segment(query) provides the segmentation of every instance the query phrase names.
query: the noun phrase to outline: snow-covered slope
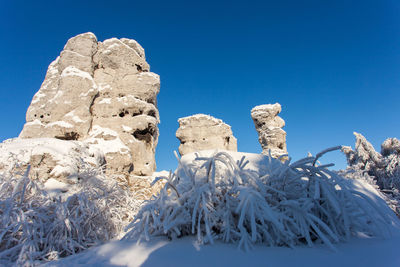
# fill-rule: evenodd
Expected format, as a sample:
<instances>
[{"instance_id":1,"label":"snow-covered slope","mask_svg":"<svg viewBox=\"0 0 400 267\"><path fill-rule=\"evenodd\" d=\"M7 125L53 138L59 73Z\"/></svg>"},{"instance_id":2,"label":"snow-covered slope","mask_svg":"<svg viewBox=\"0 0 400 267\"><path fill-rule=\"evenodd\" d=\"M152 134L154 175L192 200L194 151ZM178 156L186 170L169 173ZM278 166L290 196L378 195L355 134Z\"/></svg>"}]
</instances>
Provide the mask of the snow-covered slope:
<instances>
[{"instance_id":1,"label":"snow-covered slope","mask_svg":"<svg viewBox=\"0 0 400 267\"><path fill-rule=\"evenodd\" d=\"M317 246L313 248L302 247L293 249L282 247L272 247L256 246L250 251L246 252L239 250L234 244L217 243L213 245L198 246L194 238L187 237L170 242L165 238L160 238L147 242L138 244L133 241L114 241L89 250L80 254L47 264L46 266L128 266L132 267L137 266L189 267L204 266L274 266L289 267L296 266L319 267L353 267L357 266L370 267L384 266L389 267L400 267L400 256L398 249L400 242L400 237L398 235L388 239L365 238L353 239L346 243L337 245L337 251L332 251L323 246Z\"/></svg>"}]
</instances>

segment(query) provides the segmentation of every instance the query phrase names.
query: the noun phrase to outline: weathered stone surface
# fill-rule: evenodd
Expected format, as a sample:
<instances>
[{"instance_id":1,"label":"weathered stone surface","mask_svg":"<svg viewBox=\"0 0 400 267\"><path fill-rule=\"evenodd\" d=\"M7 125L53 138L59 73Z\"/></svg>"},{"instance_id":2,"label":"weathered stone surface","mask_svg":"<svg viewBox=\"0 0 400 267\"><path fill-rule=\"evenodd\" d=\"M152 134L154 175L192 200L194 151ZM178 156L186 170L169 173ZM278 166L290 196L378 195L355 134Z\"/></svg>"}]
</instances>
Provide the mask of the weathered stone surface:
<instances>
[{"instance_id":1,"label":"weathered stone surface","mask_svg":"<svg viewBox=\"0 0 400 267\"><path fill-rule=\"evenodd\" d=\"M192 152L201 150L218 149L222 149L234 151L237 151L237 141L232 132L230 126L226 124L221 120L208 115L200 114L196 114L188 117L180 118L178 121L180 125L176 133L176 137L180 140L179 153L182 155Z\"/></svg>"},{"instance_id":2,"label":"weathered stone surface","mask_svg":"<svg viewBox=\"0 0 400 267\"><path fill-rule=\"evenodd\" d=\"M263 149L263 153L268 155L269 149L271 152L271 157L277 158L282 155L287 154L286 145L286 132L282 128L285 124L284 120L277 115L281 112L281 106L279 103L262 105L254 107L251 111L251 116L254 122L257 131L259 136L259 141Z\"/></svg>"},{"instance_id":3,"label":"weathered stone surface","mask_svg":"<svg viewBox=\"0 0 400 267\"><path fill-rule=\"evenodd\" d=\"M160 87L159 75L149 72L150 68L145 59L144 49L136 41L124 38L120 39L112 38L99 43L94 33L85 33L74 37L69 40L58 58L50 64L44 81L40 89L35 95L27 112L25 125L20 135L21 138L54 137L65 140L80 140L104 152L108 172L113 174L130 175L150 175L156 170L155 159L155 150L158 139L158 131L159 115L157 107L157 97Z\"/></svg>"}]
</instances>

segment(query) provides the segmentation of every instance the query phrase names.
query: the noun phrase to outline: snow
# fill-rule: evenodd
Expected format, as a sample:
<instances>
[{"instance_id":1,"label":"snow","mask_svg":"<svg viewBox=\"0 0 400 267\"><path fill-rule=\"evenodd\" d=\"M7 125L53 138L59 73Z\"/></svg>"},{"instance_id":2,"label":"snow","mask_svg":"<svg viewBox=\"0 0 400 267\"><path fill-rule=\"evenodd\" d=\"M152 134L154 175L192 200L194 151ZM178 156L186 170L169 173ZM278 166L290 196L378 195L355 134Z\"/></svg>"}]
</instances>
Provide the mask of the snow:
<instances>
[{"instance_id":1,"label":"snow","mask_svg":"<svg viewBox=\"0 0 400 267\"><path fill-rule=\"evenodd\" d=\"M0 143L0 162L7 166L7 169L13 168L16 162L23 165L28 164L32 156L49 154L56 164L51 174L57 176L66 173L72 174L76 173L80 160L98 167L101 158L104 157L94 148L88 149L85 143L77 141L66 141L53 138L39 138L23 139L17 138L10 141Z\"/></svg>"},{"instance_id":2,"label":"snow","mask_svg":"<svg viewBox=\"0 0 400 267\"><path fill-rule=\"evenodd\" d=\"M159 75L155 73L151 72L142 72L137 76L141 77L139 76L144 76L151 77L157 80L159 80Z\"/></svg>"},{"instance_id":3,"label":"snow","mask_svg":"<svg viewBox=\"0 0 400 267\"><path fill-rule=\"evenodd\" d=\"M35 95L31 103L32 104L34 104L40 101L41 98L46 96L47 95L43 93L39 90ZM42 88L48 87L47 86L47 85L43 85Z\"/></svg>"},{"instance_id":4,"label":"snow","mask_svg":"<svg viewBox=\"0 0 400 267\"><path fill-rule=\"evenodd\" d=\"M120 40L116 38L112 38L105 40L103 43L106 48L103 52L103 53L108 54L110 54L113 49L121 46L132 51L133 52L139 57L140 57L140 55L137 51ZM132 40L129 41L131 44L132 42L138 44L136 41ZM144 51L143 52L144 54Z\"/></svg>"},{"instance_id":5,"label":"snow","mask_svg":"<svg viewBox=\"0 0 400 267\"><path fill-rule=\"evenodd\" d=\"M132 128L124 125L122 125L123 130L127 132L128 132L132 131Z\"/></svg>"},{"instance_id":6,"label":"snow","mask_svg":"<svg viewBox=\"0 0 400 267\"><path fill-rule=\"evenodd\" d=\"M100 101L99 100L99 104L111 104L111 98L105 98Z\"/></svg>"},{"instance_id":7,"label":"snow","mask_svg":"<svg viewBox=\"0 0 400 267\"><path fill-rule=\"evenodd\" d=\"M222 123L224 122L220 119L215 118L210 115L200 114L194 114L194 115L181 118L178 119L179 124L181 125L180 127L184 128L189 122L190 121L194 119L198 120L202 120L202 119L210 121L217 125Z\"/></svg>"},{"instance_id":8,"label":"snow","mask_svg":"<svg viewBox=\"0 0 400 267\"><path fill-rule=\"evenodd\" d=\"M99 83L98 85L98 89L100 92L107 89L110 90L112 90L112 88L109 84L105 83Z\"/></svg>"},{"instance_id":9,"label":"snow","mask_svg":"<svg viewBox=\"0 0 400 267\"><path fill-rule=\"evenodd\" d=\"M68 184L61 182L53 178L49 178L44 184L44 190L48 192L50 194L55 194L68 191Z\"/></svg>"},{"instance_id":10,"label":"snow","mask_svg":"<svg viewBox=\"0 0 400 267\"><path fill-rule=\"evenodd\" d=\"M93 80L92 76L87 72L80 70L77 68L73 66L69 66L65 68L61 74L61 77L76 76L82 77L82 78L86 79Z\"/></svg>"},{"instance_id":11,"label":"snow","mask_svg":"<svg viewBox=\"0 0 400 267\"><path fill-rule=\"evenodd\" d=\"M72 128L73 126L73 125L64 121L57 121L50 123L45 126L48 127L59 126L65 128Z\"/></svg>"},{"instance_id":12,"label":"snow","mask_svg":"<svg viewBox=\"0 0 400 267\"><path fill-rule=\"evenodd\" d=\"M170 240L164 236L154 236L148 241L141 239L139 243L137 238L111 241L100 246L92 248L82 253L49 263L44 266L73 266L77 265L100 266L189 266L193 267L202 266L310 266L336 267L341 266L382 266L389 267L400 266L400 255L397 251L400 244L400 226L399 221L394 214L380 197L378 192L371 186L360 181L350 181L348 187L366 195L391 222L387 226L390 234L387 238L377 237L370 237L361 233L350 238L345 242L336 243L333 250L328 246L317 243L310 247L304 245L298 245L293 248L272 246L268 246L258 243L253 246L250 250L246 251L238 249L236 244L224 243L219 240L215 240L214 244L201 245L195 235L186 236ZM264 173L270 168L274 169L278 166L282 166L281 162L275 159L270 160L267 156L249 153L229 152L234 161L240 161L244 155L248 161L247 169ZM209 150L187 154L181 158L177 173L190 165L196 157L211 157L216 151ZM154 172L152 177L169 177L169 171ZM300 163L292 163L299 167Z\"/></svg>"},{"instance_id":13,"label":"snow","mask_svg":"<svg viewBox=\"0 0 400 267\"><path fill-rule=\"evenodd\" d=\"M91 266L172 266L176 267L216 266L279 266L336 267L340 266L347 267L359 266L368 267L382 266L389 267L400 267L400 255L397 248L400 244L400 237L396 236L388 239L365 238L353 239L346 243L338 244L336 253L323 246L317 246L313 248L301 247L293 248L256 246L251 251L245 252L237 249L235 245L218 242L212 245L199 246L194 239L190 237L169 241L165 238L158 238L151 241L138 244L134 241L113 241L74 256L50 263L44 266L74 266L78 265Z\"/></svg>"},{"instance_id":14,"label":"snow","mask_svg":"<svg viewBox=\"0 0 400 267\"><path fill-rule=\"evenodd\" d=\"M96 136L100 135L104 136L107 135L117 137L118 135L119 134L115 131L108 128L105 128L98 125L93 125L92 129L90 133L91 136Z\"/></svg>"},{"instance_id":15,"label":"snow","mask_svg":"<svg viewBox=\"0 0 400 267\"><path fill-rule=\"evenodd\" d=\"M113 43L113 44L107 47L107 49L110 49L111 50L120 46L121 46L121 45L117 43Z\"/></svg>"},{"instance_id":16,"label":"snow","mask_svg":"<svg viewBox=\"0 0 400 267\"><path fill-rule=\"evenodd\" d=\"M61 98L61 97L64 93L65 92L60 90L58 91L57 91L55 95L54 95L52 99L49 100L49 102L54 102L58 99Z\"/></svg>"},{"instance_id":17,"label":"snow","mask_svg":"<svg viewBox=\"0 0 400 267\"><path fill-rule=\"evenodd\" d=\"M250 153L242 152L238 152L222 150L203 150L197 152L189 153L185 154L181 159L182 164L186 165L193 161L197 156L204 157L209 157L216 152L221 151L228 152L231 157L236 161L240 161L243 156L250 162L246 165L246 169L257 171L262 175L264 174L266 169L270 163L269 162L269 157L263 154ZM278 163L278 160L272 158L272 163ZM200 117L203 115L199 113ZM193 115L196 116L198 115Z\"/></svg>"},{"instance_id":18,"label":"snow","mask_svg":"<svg viewBox=\"0 0 400 267\"><path fill-rule=\"evenodd\" d=\"M65 115L65 117L70 117L73 121L77 123L81 123L84 122L80 117L74 114L74 110L70 112Z\"/></svg>"},{"instance_id":19,"label":"snow","mask_svg":"<svg viewBox=\"0 0 400 267\"><path fill-rule=\"evenodd\" d=\"M374 187L360 180L342 180L322 167L308 165L310 170L317 169L323 173L327 173L331 175L329 179L340 181L338 190L361 193L365 196L356 200L361 202L367 199L376 209L368 209L365 203L361 205L370 216L373 224L380 213L387 223L387 229L383 230L382 224L377 224L377 232L388 230L386 239L381 236L372 237L359 230L344 242L335 243L333 248L319 242L312 242L312 248L301 242L295 244L293 248L273 246L268 246L262 242L257 242L247 251L239 249L237 243L225 243L215 237L213 244L199 241L198 237L194 234L178 238L171 234L172 241L165 236L166 232L154 235L148 241L141 239L139 243L137 238L129 239L129 233L121 240L114 240L92 248L78 254L49 262L43 266L174 266L259 266L368 266L400 266L400 255L397 250L400 243L400 223L398 219L386 204ZM171 179L169 171L162 171L153 173L152 177L168 177L168 183L176 188L183 195L190 179L184 175L196 173L191 179L204 190L204 185L211 182L203 180L202 168L209 165L208 179L213 182L214 194L221 194L218 187L224 182L224 173L220 169L216 170L217 161L224 164L220 166L233 166L234 174L243 176L228 178L228 182L239 183L238 200L244 191L245 184L239 178L244 180L248 178L248 188L255 185L261 186L252 174L269 175L273 182L279 182L283 173L291 174L297 170L301 170L305 165L313 162L315 158L311 157L290 164L284 164L279 161L260 154L209 150L187 154L180 159L178 168L174 175L179 176L177 180ZM55 142L45 138L41 140L33 139L29 140L19 139L9 140L0 144L0 151L6 146L21 150L33 142L40 145L39 149L43 149L45 142ZM69 185L50 178L42 188L51 195L67 190ZM324 191L322 184L323 179L319 179L321 191L310 191L315 200L324 202L331 201ZM166 199L165 207L178 204L175 194L164 190L161 194L161 200ZM94 133L113 133L108 129L94 126ZM346 206L352 206L353 202L340 207L341 213L346 212ZM229 156L231 165L223 163L224 159L221 155L225 157ZM67 151L71 149L60 144L56 148ZM103 203L103 212L107 212L107 206L100 199L98 203ZM113 211L119 214L118 205L112 205ZM325 206L328 212L333 212L334 206ZM124 202L120 208L125 208L125 213L130 211ZM268 191L269 196L273 198L274 191ZM89 190L93 186L89 183L85 190ZM355 221L363 227L363 220ZM115 192L114 197L118 196L123 192ZM254 200L246 196L249 203ZM253 207L257 208L258 203L254 202ZM123 196L119 201L123 201L127 197ZM211 208L208 216L213 216ZM358 229L358 225L353 225L354 229ZM78 219L85 221L85 216ZM147 203L155 205L155 201ZM208 238L204 234L203 241ZM64 143L75 143L62 141L57 140ZM195 172L197 166L202 166ZM361 213L355 216L363 217ZM351 223L356 218L350 218ZM266 183L269 187L274 184ZM92 222L91 228L96 227ZM16 201L14 208L18 208ZM293 177L288 176L288 181ZM289 181L285 186L290 186ZM109 192L114 192L110 187ZM292 201L297 200L292 196ZM205 195L209 191L203 191ZM345 195L349 192L341 192ZM311 184L312 188L317 185ZM256 218L261 216L257 213ZM244 155L246 161L242 160ZM303 195L301 191L297 194ZM117 224L122 225L122 221ZM35 192L31 190L26 192Z\"/></svg>"},{"instance_id":20,"label":"snow","mask_svg":"<svg viewBox=\"0 0 400 267\"><path fill-rule=\"evenodd\" d=\"M90 144L90 145L99 149L104 152L104 154L110 153L114 153L129 154L130 149L124 144L118 136L117 132L114 131L108 128L104 128L98 125L94 125L92 128L91 132L89 133L91 137L85 140L86 143ZM109 136L114 137L113 139L109 140L103 140L105 139L101 138L105 136Z\"/></svg>"},{"instance_id":21,"label":"snow","mask_svg":"<svg viewBox=\"0 0 400 267\"><path fill-rule=\"evenodd\" d=\"M24 125L30 126L34 125L38 125L42 126L45 124L41 123L41 121L37 119L36 119L30 122L26 122L26 124Z\"/></svg>"}]
</instances>

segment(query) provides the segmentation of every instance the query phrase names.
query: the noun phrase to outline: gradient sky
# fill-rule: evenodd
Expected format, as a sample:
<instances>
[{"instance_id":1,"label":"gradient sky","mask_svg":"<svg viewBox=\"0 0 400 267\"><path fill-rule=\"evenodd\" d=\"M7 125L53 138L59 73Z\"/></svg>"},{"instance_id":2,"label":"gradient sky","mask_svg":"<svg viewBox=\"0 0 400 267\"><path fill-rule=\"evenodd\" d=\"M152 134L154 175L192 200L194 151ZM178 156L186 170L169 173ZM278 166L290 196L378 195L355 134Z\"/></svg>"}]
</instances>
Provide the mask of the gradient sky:
<instances>
[{"instance_id":1,"label":"gradient sky","mask_svg":"<svg viewBox=\"0 0 400 267\"><path fill-rule=\"evenodd\" d=\"M0 0L0 140L18 136L24 124L26 111L34 94L40 87L49 63L57 57L68 39L80 33L92 31L100 41L112 37L136 39L144 48L151 70L161 76L161 89L158 100L161 118L159 143L156 154L158 169L174 169L176 165L172 150L177 150L179 143L175 136L178 118L198 113L210 114L228 123L238 141L238 150L245 152L262 152L249 111L256 105L279 102L283 106L281 116L286 122L288 153L295 159L305 156L308 151L314 154L325 148L341 144L354 146L353 130L362 133L379 150L382 142L388 137L400 138L400 1L175 1L26 1ZM345 166L344 156L337 151L322 159L323 163L334 162L340 169Z\"/></svg>"}]
</instances>

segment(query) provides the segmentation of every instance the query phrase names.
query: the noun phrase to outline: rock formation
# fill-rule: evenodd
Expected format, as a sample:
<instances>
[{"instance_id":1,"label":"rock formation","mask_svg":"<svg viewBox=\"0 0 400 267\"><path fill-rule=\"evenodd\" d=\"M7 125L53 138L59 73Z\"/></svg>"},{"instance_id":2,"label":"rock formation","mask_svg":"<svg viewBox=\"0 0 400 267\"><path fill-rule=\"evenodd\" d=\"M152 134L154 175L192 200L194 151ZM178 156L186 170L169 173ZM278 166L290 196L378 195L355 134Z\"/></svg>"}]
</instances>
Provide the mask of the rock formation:
<instances>
[{"instance_id":1,"label":"rock formation","mask_svg":"<svg viewBox=\"0 0 400 267\"><path fill-rule=\"evenodd\" d=\"M270 149L272 157L277 158L282 155L287 154L286 145L286 132L282 128L285 124L284 120L277 115L281 112L281 106L279 103L262 105L254 107L251 111L251 116L254 122L257 131L259 136L259 141L261 145L263 150L263 154L268 154Z\"/></svg>"},{"instance_id":2,"label":"rock formation","mask_svg":"<svg viewBox=\"0 0 400 267\"><path fill-rule=\"evenodd\" d=\"M156 168L155 161L155 150L158 139L158 131L159 115L157 107L157 97L160 87L159 75L149 72L150 68L145 58L144 50L136 41L124 38L120 39L114 38L99 42L93 33L86 33L75 36L69 40L58 58L50 64L44 81L40 89L35 95L28 109L26 116L26 122L19 138L53 137L64 140L78 140L83 141L100 150L104 153L108 173L118 174L151 175Z\"/></svg>"},{"instance_id":3,"label":"rock formation","mask_svg":"<svg viewBox=\"0 0 400 267\"><path fill-rule=\"evenodd\" d=\"M226 124L221 120L208 115L200 114L196 114L188 117L180 118L178 121L180 125L176 133L176 137L180 140L179 153L182 155L192 152L201 150L218 149L237 151L237 141L232 132L230 126Z\"/></svg>"}]
</instances>

